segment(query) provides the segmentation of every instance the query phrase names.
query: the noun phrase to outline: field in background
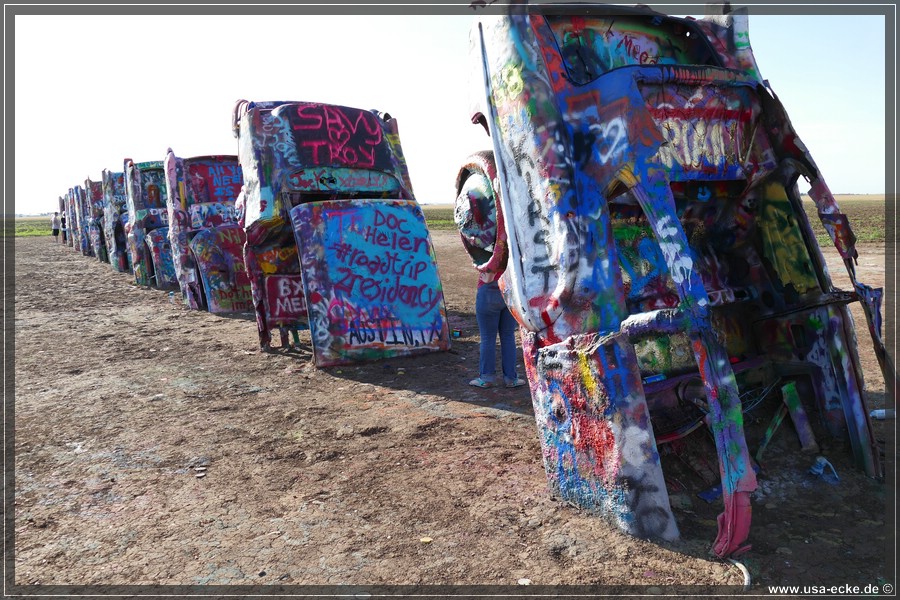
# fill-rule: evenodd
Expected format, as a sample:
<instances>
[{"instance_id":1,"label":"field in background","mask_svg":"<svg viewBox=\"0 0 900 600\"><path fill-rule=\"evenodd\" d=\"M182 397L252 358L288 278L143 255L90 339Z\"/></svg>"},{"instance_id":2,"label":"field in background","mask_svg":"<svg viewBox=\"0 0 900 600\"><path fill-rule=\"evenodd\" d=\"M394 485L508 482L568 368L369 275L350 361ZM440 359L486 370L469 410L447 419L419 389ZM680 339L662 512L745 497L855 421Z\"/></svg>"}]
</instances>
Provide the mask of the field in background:
<instances>
[{"instance_id":1,"label":"field in background","mask_svg":"<svg viewBox=\"0 0 900 600\"><path fill-rule=\"evenodd\" d=\"M14 235L17 237L46 236L50 236L51 232L50 225L50 215L45 216L21 217L16 217L14 221ZM8 235L10 227L10 221L6 220L4 233Z\"/></svg>"},{"instance_id":2,"label":"field in background","mask_svg":"<svg viewBox=\"0 0 900 600\"><path fill-rule=\"evenodd\" d=\"M860 242L885 242L885 195L835 195L836 201L843 212L847 214L854 232ZM425 217L430 230L452 230L456 228L453 219L454 206L450 204L431 204L422 206ZM831 241L817 216L815 206L810 198L803 196L803 205L820 245L831 245Z\"/></svg>"},{"instance_id":3,"label":"field in background","mask_svg":"<svg viewBox=\"0 0 900 600\"><path fill-rule=\"evenodd\" d=\"M837 195L836 199L842 211L848 215L855 234L860 241L871 242L883 242L885 238L885 195ZM453 218L454 208L453 204L421 204L430 231L452 230L456 228ZM35 217L15 217L15 237L33 236L50 236L49 216L39 216ZM815 207L809 198L804 196L803 204L817 237L819 244L831 244L816 214ZM7 232L9 223L7 220Z\"/></svg>"},{"instance_id":4,"label":"field in background","mask_svg":"<svg viewBox=\"0 0 900 600\"><path fill-rule=\"evenodd\" d=\"M835 199L842 212L847 213L852 229L860 242L885 242L885 217L886 208L884 195L835 195ZM808 196L803 196L803 205L820 245L830 245L831 241L824 229L817 215L814 203Z\"/></svg>"},{"instance_id":5,"label":"field in background","mask_svg":"<svg viewBox=\"0 0 900 600\"><path fill-rule=\"evenodd\" d=\"M421 205L429 230L456 230L456 226L454 220L454 204L424 204Z\"/></svg>"}]
</instances>

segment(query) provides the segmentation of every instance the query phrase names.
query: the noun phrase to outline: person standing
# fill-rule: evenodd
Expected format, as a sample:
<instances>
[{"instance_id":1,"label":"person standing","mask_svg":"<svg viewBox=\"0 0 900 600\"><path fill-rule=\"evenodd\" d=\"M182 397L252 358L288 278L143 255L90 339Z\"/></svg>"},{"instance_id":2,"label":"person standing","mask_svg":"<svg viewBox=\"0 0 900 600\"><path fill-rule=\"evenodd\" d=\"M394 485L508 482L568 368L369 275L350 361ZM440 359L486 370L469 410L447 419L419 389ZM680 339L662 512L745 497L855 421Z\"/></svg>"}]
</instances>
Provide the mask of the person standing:
<instances>
[{"instance_id":1,"label":"person standing","mask_svg":"<svg viewBox=\"0 0 900 600\"><path fill-rule=\"evenodd\" d=\"M505 303L497 279L490 281L484 281L486 275L480 275L476 296L476 318L479 326L480 338L479 376L468 383L473 386L484 388L493 386L495 381L496 363L495 351L498 333L500 338L501 366L505 387L514 388L526 385L526 381L518 377L516 370L517 357L515 340L516 322Z\"/></svg>"},{"instance_id":2,"label":"person standing","mask_svg":"<svg viewBox=\"0 0 900 600\"><path fill-rule=\"evenodd\" d=\"M60 218L62 238L62 242L65 246L67 243L67 235L66 218L64 213Z\"/></svg>"},{"instance_id":3,"label":"person standing","mask_svg":"<svg viewBox=\"0 0 900 600\"><path fill-rule=\"evenodd\" d=\"M59 242L59 236L61 224L58 212L54 212L51 218L51 233L54 238L54 242L57 243Z\"/></svg>"}]
</instances>

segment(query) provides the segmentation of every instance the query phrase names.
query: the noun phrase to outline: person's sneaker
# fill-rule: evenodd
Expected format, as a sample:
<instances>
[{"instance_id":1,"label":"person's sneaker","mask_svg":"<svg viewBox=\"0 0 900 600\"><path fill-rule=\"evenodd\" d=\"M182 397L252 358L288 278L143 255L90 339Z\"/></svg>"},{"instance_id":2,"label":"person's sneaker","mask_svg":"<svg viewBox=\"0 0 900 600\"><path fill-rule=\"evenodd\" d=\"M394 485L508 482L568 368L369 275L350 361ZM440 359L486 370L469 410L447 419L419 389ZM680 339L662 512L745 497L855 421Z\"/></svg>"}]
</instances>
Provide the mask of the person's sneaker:
<instances>
[{"instance_id":1,"label":"person's sneaker","mask_svg":"<svg viewBox=\"0 0 900 600\"><path fill-rule=\"evenodd\" d=\"M527 384L527 381L521 378L517 378L514 380L506 380L505 387L510 388L515 388L523 386Z\"/></svg>"},{"instance_id":2,"label":"person's sneaker","mask_svg":"<svg viewBox=\"0 0 900 600\"><path fill-rule=\"evenodd\" d=\"M469 380L469 385L482 388L487 388L492 386L492 382L484 379L484 378L480 376L470 381Z\"/></svg>"}]
</instances>

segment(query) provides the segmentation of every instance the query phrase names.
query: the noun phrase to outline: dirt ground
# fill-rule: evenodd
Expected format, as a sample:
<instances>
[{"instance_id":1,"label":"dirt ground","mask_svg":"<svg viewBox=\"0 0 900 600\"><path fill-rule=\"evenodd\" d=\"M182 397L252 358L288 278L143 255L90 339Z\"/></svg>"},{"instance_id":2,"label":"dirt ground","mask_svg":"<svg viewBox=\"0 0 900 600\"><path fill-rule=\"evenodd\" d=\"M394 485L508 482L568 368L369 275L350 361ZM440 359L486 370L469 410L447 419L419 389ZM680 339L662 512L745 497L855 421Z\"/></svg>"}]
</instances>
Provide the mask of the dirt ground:
<instances>
[{"instance_id":1,"label":"dirt ground","mask_svg":"<svg viewBox=\"0 0 900 600\"><path fill-rule=\"evenodd\" d=\"M549 497L528 388L481 390L466 385L477 369L477 328L474 316L474 273L455 232L432 232L451 325L463 331L450 352L321 370L312 367L308 332L300 352L259 353L255 325L250 316L220 317L170 304L167 292L136 287L131 277L42 237L15 240L15 585L461 585L550 585L636 586L630 591L655 594L714 585L721 594L742 592L745 566L751 577L750 593L765 593L769 585L895 584L894 525L886 519L885 504L893 505L892 487L856 472L839 443L822 449L841 477L835 486L806 473L816 456L803 455L787 421L768 448L754 501L751 550L734 563L709 556L720 503L706 504L691 488L670 490L683 539L674 544L632 539L610 524ZM885 405L885 388L858 305L854 310L871 409ZM885 282L884 245L860 246L860 279L877 287ZM747 420L751 453L775 409L763 406ZM833 278L846 287L837 253L828 254ZM896 421L876 421L878 439L892 437ZM663 451L667 476L677 472L678 456Z\"/></svg>"}]
</instances>

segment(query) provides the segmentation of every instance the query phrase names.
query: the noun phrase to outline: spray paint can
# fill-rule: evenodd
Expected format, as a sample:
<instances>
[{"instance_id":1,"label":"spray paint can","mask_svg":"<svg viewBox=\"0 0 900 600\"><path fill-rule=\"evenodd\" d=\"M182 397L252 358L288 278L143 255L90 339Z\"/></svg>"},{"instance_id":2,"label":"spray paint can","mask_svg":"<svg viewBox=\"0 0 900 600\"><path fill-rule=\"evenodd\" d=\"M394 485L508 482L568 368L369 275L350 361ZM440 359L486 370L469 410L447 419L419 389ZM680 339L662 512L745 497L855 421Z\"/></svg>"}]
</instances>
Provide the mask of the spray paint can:
<instances>
[{"instance_id":1,"label":"spray paint can","mask_svg":"<svg viewBox=\"0 0 900 600\"><path fill-rule=\"evenodd\" d=\"M175 304L174 303L175 298L174 291L171 291L168 293L170 305L171 304Z\"/></svg>"}]
</instances>

